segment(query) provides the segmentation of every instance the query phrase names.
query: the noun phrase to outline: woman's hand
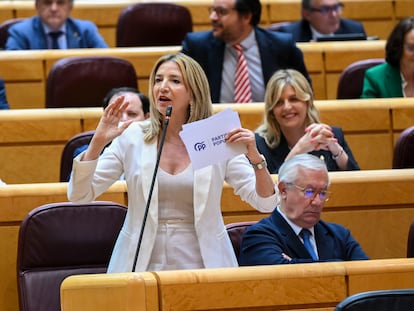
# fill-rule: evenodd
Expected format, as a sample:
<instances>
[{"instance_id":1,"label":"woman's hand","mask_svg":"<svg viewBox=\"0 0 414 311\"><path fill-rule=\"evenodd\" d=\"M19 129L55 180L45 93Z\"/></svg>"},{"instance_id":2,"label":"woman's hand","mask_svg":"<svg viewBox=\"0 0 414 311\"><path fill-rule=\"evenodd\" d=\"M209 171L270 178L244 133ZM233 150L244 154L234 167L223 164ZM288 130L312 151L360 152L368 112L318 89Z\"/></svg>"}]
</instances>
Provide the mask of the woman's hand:
<instances>
[{"instance_id":1,"label":"woman's hand","mask_svg":"<svg viewBox=\"0 0 414 311\"><path fill-rule=\"evenodd\" d=\"M239 129L234 129L228 132L226 138L227 143L244 143L247 149L246 155L248 159L249 159L251 163L261 163L262 159L256 147L255 134L250 130L242 128L237 128Z\"/></svg>"},{"instance_id":2,"label":"woman's hand","mask_svg":"<svg viewBox=\"0 0 414 311\"><path fill-rule=\"evenodd\" d=\"M99 122L94 135L84 156L82 160L92 160L98 158L105 146L110 143L113 139L122 134L122 132L134 121L132 120L127 121L120 124L121 117L122 119L122 114L129 104L126 100L124 103L124 96L118 96L114 101L110 103L104 111L102 116Z\"/></svg>"}]
</instances>

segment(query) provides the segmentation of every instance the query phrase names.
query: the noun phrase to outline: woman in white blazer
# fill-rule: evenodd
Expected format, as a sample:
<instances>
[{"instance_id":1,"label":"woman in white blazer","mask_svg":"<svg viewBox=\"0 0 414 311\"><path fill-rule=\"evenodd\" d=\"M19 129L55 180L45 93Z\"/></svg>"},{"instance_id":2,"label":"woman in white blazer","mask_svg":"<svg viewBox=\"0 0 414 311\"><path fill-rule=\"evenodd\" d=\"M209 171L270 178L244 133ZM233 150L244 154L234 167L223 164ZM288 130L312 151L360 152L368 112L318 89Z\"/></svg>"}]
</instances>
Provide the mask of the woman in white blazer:
<instances>
[{"instance_id":1,"label":"woman in white blazer","mask_svg":"<svg viewBox=\"0 0 414 311\"><path fill-rule=\"evenodd\" d=\"M194 171L184 144L179 135L183 124L203 119L213 115L207 79L201 67L192 58L180 53L162 56L155 65L150 77L150 120L139 122L128 121L119 125L122 113L126 106L121 97L114 100L105 110L88 149L75 158L68 188L68 199L77 202L90 202L105 191L124 173L128 191L128 212L111 257L108 272L152 271L159 270L206 268L237 266L237 261L221 215L220 201L224 181L233 187L236 194L261 212L271 212L278 203L277 190L263 159L257 150L253 131L241 128L231 130L226 137L227 143L245 143L248 153ZM137 259L135 257L155 166L160 139L167 119L165 115L169 105L173 112L170 118L147 218ZM109 147L99 156L101 152L109 142Z\"/></svg>"}]
</instances>

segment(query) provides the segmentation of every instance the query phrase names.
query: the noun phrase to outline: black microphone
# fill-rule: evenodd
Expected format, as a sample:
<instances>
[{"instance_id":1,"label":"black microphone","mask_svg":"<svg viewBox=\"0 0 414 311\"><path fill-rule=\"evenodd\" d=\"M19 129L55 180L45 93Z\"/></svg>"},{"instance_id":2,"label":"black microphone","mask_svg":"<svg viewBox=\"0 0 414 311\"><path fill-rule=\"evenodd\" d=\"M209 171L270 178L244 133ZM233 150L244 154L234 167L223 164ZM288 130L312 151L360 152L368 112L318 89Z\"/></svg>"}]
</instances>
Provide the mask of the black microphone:
<instances>
[{"instance_id":1,"label":"black microphone","mask_svg":"<svg viewBox=\"0 0 414 311\"><path fill-rule=\"evenodd\" d=\"M132 269L132 272L135 272L138 257L142 241L143 235L148 214L150 204L157 173L159 166L160 159L166 134L167 129L171 115L172 111L172 106L168 105L166 111L164 123L164 126L161 138L156 162L154 170L153 175L151 186L149 192L148 200L147 201L142 224L140 234L136 251Z\"/></svg>"}]
</instances>

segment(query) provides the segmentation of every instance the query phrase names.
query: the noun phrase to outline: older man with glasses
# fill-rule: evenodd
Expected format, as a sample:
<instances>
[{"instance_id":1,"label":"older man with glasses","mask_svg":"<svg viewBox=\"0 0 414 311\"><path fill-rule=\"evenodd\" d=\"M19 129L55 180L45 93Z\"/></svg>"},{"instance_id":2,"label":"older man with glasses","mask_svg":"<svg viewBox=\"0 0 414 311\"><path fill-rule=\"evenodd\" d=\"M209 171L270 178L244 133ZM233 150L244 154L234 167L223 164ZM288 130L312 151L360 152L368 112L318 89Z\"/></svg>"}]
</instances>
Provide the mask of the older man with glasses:
<instances>
[{"instance_id":1,"label":"older man with glasses","mask_svg":"<svg viewBox=\"0 0 414 311\"><path fill-rule=\"evenodd\" d=\"M37 15L17 23L8 29L8 39L6 43L6 50L21 50L44 49L62 49L85 48L107 48L108 46L100 34L96 25L90 21L70 18L70 14L73 8L73 4L74 0L35 0L35 6Z\"/></svg>"},{"instance_id":2,"label":"older man with glasses","mask_svg":"<svg viewBox=\"0 0 414 311\"><path fill-rule=\"evenodd\" d=\"M296 42L303 42L316 41L318 36L323 36L337 34L362 34L366 36L365 30L361 22L343 18L341 18L341 13L345 5L337 0L302 0L302 20L281 26L277 31L287 32L292 34Z\"/></svg>"},{"instance_id":3,"label":"older man with glasses","mask_svg":"<svg viewBox=\"0 0 414 311\"><path fill-rule=\"evenodd\" d=\"M330 198L329 186L330 182L325 162L310 154L301 154L293 157L285 162L280 168L278 178L278 184L280 203L270 216L251 226L244 234L241 245L239 261L240 265L266 265L296 263L361 260L369 259L359 244L352 236L349 230L341 225L327 222L321 220L321 215L325 202Z\"/></svg>"},{"instance_id":4,"label":"older man with glasses","mask_svg":"<svg viewBox=\"0 0 414 311\"><path fill-rule=\"evenodd\" d=\"M274 32L259 27L262 6L259 0L214 0L209 11L212 26L212 30L188 33L182 42L182 52L194 58L202 67L208 78L213 103L232 103L263 102L266 84L274 72L283 68L292 68L298 70L310 81L309 75L304 62L303 54L297 46L291 35ZM239 96L239 90L244 90L244 96Z\"/></svg>"}]
</instances>

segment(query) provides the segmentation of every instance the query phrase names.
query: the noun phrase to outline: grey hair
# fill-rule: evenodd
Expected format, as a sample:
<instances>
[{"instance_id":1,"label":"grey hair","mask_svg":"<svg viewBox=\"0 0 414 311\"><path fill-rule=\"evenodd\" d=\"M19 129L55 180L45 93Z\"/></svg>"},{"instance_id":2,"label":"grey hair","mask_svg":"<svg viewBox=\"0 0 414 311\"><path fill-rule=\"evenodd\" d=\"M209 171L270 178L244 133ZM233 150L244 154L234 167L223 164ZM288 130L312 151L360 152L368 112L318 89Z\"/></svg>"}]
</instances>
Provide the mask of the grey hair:
<instances>
[{"instance_id":1,"label":"grey hair","mask_svg":"<svg viewBox=\"0 0 414 311\"><path fill-rule=\"evenodd\" d=\"M328 187L330 183L330 181L327 167L324 161L313 155L306 153L302 154L296 155L283 163L280 168L278 174L278 181L286 184L291 183L295 183L297 180L299 169L300 168L317 171L321 171L321 170L325 171L328 178Z\"/></svg>"}]
</instances>

